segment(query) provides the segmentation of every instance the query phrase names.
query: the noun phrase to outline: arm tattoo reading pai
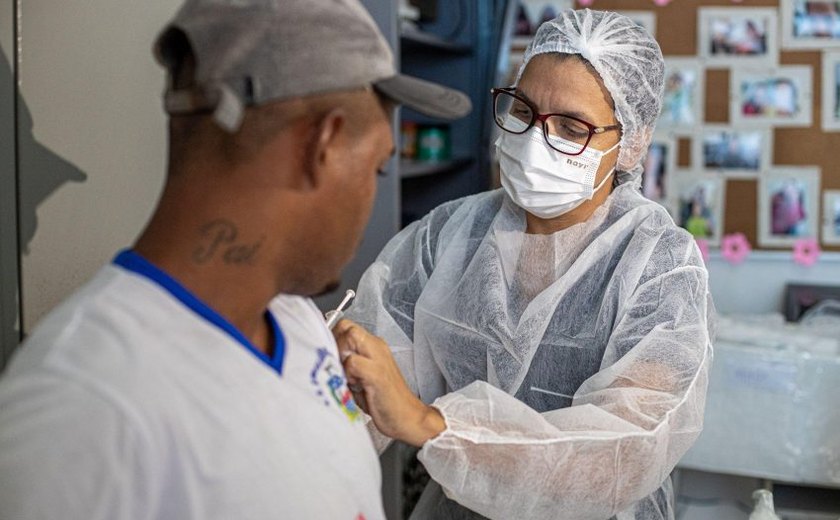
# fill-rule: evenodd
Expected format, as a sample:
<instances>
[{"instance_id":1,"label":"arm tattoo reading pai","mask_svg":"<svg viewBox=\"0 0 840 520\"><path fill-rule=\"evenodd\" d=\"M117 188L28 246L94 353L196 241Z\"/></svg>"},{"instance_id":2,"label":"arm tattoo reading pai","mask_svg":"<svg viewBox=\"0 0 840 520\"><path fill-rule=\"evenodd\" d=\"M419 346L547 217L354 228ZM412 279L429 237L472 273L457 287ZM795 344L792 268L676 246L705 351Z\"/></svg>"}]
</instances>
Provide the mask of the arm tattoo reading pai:
<instances>
[{"instance_id":1,"label":"arm tattoo reading pai","mask_svg":"<svg viewBox=\"0 0 840 520\"><path fill-rule=\"evenodd\" d=\"M231 221L224 219L216 219L203 225L199 231L203 243L192 254L193 261L199 264L204 264L220 254L225 264L251 264L257 252L263 241L264 237L253 243L247 244L236 243L238 232L237 228Z\"/></svg>"}]
</instances>

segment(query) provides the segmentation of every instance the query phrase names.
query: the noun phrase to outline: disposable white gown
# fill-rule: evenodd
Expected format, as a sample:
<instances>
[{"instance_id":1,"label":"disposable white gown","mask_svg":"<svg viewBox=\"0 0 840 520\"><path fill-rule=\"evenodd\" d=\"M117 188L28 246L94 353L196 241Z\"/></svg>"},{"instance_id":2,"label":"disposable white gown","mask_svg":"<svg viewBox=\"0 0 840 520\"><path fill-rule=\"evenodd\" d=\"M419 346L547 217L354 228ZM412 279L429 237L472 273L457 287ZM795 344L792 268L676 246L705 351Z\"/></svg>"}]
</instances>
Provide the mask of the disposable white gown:
<instances>
[{"instance_id":1,"label":"disposable white gown","mask_svg":"<svg viewBox=\"0 0 840 520\"><path fill-rule=\"evenodd\" d=\"M526 235L524 213L500 190L446 203L396 235L361 279L356 302L347 316L387 340L410 386L442 412L448 429L424 445L418 457L449 498L491 519L673 518L669 473L700 433L712 350L710 325L714 312L708 288L707 273L693 238L675 225L664 209L642 197L632 183L621 185L587 221L551 235ZM481 517L448 500L431 483L412 517L433 519Z\"/></svg>"}]
</instances>

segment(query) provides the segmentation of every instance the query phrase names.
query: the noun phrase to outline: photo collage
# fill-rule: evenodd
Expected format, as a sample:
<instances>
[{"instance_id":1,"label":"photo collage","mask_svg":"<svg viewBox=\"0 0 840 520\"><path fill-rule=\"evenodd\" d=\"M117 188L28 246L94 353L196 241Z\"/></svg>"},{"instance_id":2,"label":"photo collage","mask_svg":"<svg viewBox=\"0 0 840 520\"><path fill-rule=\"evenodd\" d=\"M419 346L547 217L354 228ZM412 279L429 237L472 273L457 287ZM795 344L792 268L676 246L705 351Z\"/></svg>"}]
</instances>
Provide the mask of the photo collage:
<instances>
[{"instance_id":1,"label":"photo collage","mask_svg":"<svg viewBox=\"0 0 840 520\"><path fill-rule=\"evenodd\" d=\"M802 238L818 238L826 245L840 245L840 190L822 192L820 166L790 166L773 163L775 128L810 128L814 123L814 95L821 94L821 131L840 132L840 1L780 0L779 7L700 7L697 11L697 56L665 56L666 65L663 104L652 145L644 162L643 195L667 207L675 221L698 239L704 239L711 247L720 246L728 180L750 180L757 186L757 235L759 248L791 248ZM729 76L728 123L706 123L706 70L727 70ZM822 53L822 92L815 94L813 80L820 75L809 65L780 64L779 53L805 49ZM678 167L679 141L690 141L690 165Z\"/></svg>"}]
</instances>

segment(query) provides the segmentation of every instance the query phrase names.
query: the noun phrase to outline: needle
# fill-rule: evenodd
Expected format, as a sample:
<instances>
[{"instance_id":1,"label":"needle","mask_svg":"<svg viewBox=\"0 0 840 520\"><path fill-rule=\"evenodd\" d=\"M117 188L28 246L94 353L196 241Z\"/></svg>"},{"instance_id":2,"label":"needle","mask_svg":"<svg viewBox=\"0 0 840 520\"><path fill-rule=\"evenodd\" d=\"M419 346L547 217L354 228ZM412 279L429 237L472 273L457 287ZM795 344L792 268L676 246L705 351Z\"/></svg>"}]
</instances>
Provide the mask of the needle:
<instances>
[{"instance_id":1,"label":"needle","mask_svg":"<svg viewBox=\"0 0 840 520\"><path fill-rule=\"evenodd\" d=\"M355 297L355 293L352 289L348 289L345 296L336 309L326 313L326 324L329 329L332 329L343 316L343 312L349 305Z\"/></svg>"}]
</instances>

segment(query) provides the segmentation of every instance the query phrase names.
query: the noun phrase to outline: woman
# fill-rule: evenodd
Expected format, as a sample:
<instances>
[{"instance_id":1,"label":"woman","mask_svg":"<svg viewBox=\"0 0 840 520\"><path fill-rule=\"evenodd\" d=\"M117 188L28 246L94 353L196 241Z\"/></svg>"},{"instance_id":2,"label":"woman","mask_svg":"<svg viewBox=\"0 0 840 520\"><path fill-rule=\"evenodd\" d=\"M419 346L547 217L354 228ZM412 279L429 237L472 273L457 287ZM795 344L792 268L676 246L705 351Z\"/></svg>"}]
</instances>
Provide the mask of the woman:
<instances>
[{"instance_id":1,"label":"woman","mask_svg":"<svg viewBox=\"0 0 840 520\"><path fill-rule=\"evenodd\" d=\"M435 481L423 494L414 517L527 519L552 518L672 518L673 510L669 473L700 432L711 352L709 321L713 313L706 272L693 238L675 225L664 209L640 196L641 167L662 102L663 60L658 44L630 19L613 13L569 10L541 26L527 53L516 87L494 90L495 121L503 130L497 144L504 188L444 204L394 237L363 277L350 318L338 327L337 338L350 382L357 386L357 397L382 433L422 447L419 457ZM384 343L364 332L362 326L385 339L407 383L403 383Z\"/></svg>"}]
</instances>

